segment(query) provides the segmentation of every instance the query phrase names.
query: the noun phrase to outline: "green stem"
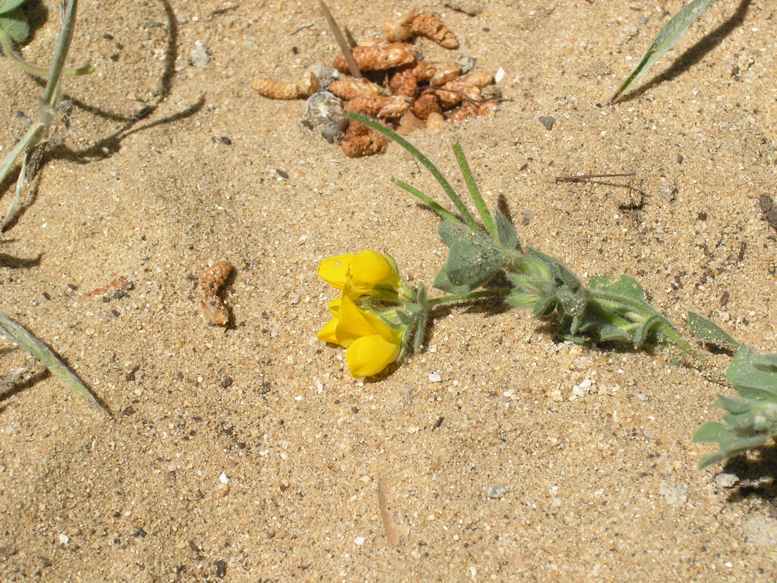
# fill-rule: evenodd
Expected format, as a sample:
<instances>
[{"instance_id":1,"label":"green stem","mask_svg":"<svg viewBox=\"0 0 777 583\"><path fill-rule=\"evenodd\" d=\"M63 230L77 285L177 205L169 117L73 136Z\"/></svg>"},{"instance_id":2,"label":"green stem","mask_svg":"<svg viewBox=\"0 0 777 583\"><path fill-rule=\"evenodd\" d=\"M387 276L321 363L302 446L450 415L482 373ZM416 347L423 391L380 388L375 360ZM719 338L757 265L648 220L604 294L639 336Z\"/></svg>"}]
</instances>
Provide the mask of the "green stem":
<instances>
[{"instance_id":1,"label":"green stem","mask_svg":"<svg viewBox=\"0 0 777 583\"><path fill-rule=\"evenodd\" d=\"M0 184L4 182L18 157L25 151L34 147L43 140L46 131L52 123L53 111L57 104L60 94L60 79L72 38L77 5L77 0L70 0L66 6L62 28L58 37L53 60L49 73L47 83L41 101L41 107L36 121L32 124L23 137L6 156L0 166ZM25 179L21 175L20 180Z\"/></svg>"},{"instance_id":2,"label":"green stem","mask_svg":"<svg viewBox=\"0 0 777 583\"><path fill-rule=\"evenodd\" d=\"M49 71L44 67L39 66L26 62L14 48L11 40L6 33L0 30L0 47L6 55L10 57L21 70L28 74L45 80ZM86 64L73 69L64 68L62 74L66 76L77 76L89 74L94 71L91 64Z\"/></svg>"},{"instance_id":3,"label":"green stem","mask_svg":"<svg viewBox=\"0 0 777 583\"><path fill-rule=\"evenodd\" d=\"M503 297L508 294L512 288L508 287L500 287L498 288L492 288L470 292L466 294L450 294L428 300L428 304L431 308L454 305Z\"/></svg>"}]
</instances>

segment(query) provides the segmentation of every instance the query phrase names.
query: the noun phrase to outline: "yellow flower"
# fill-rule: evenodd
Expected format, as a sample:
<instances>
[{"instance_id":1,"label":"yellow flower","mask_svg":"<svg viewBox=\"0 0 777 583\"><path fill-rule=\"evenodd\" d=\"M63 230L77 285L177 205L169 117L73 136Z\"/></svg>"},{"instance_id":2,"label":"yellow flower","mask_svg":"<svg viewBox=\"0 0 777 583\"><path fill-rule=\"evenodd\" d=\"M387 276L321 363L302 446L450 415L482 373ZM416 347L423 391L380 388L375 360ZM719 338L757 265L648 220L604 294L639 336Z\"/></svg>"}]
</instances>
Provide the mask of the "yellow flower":
<instances>
[{"instance_id":1,"label":"yellow flower","mask_svg":"<svg viewBox=\"0 0 777 583\"><path fill-rule=\"evenodd\" d=\"M400 283L400 279L394 261L390 258L375 251L367 250L354 254L347 254L325 258L319 265L318 273L321 278L333 287L343 290L348 295L355 298L365 295L382 296L395 296Z\"/></svg>"},{"instance_id":2,"label":"yellow flower","mask_svg":"<svg viewBox=\"0 0 777 583\"><path fill-rule=\"evenodd\" d=\"M395 329L384 321L376 314L370 311L360 309L348 295L342 297L329 303L329 309L333 317L318 333L318 338L326 342L339 345L346 348L346 361L352 375L357 378L376 375L397 359L400 353L401 339L401 330Z\"/></svg>"}]
</instances>

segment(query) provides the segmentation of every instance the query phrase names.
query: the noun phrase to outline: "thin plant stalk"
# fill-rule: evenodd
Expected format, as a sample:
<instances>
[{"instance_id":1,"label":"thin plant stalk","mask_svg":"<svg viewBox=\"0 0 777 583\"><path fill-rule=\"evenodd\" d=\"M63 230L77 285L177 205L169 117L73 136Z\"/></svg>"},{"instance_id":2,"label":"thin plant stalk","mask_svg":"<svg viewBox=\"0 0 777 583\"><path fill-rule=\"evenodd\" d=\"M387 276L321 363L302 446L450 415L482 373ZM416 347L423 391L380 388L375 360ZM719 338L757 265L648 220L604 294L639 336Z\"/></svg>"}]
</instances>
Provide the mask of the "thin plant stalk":
<instances>
[{"instance_id":1,"label":"thin plant stalk","mask_svg":"<svg viewBox=\"0 0 777 583\"><path fill-rule=\"evenodd\" d=\"M33 148L43 140L53 121L55 110L61 96L61 78L73 35L77 6L77 0L68 0L63 11L63 24L57 39L52 63L50 68L37 119L32 123L23 137L11 150L0 165L0 185L4 182L12 170L19 156ZM17 180L24 184L26 174L21 172ZM7 217L4 222L9 222Z\"/></svg>"}]
</instances>

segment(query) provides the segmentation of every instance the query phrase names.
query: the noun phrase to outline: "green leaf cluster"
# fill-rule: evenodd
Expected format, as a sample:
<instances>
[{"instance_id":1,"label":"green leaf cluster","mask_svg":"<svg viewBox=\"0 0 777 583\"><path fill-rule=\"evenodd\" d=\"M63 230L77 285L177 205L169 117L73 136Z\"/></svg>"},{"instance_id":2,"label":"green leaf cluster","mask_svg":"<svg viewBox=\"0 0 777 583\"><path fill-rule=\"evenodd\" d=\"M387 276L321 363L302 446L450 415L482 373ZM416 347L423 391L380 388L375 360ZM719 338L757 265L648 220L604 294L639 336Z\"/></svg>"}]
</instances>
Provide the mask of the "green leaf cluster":
<instances>
[{"instance_id":1,"label":"green leaf cluster","mask_svg":"<svg viewBox=\"0 0 777 583\"><path fill-rule=\"evenodd\" d=\"M703 467L739 454L749 449L766 445L770 439L777 437L777 354L759 353L745 345L741 345L727 371L727 380L737 391L739 399L721 396L716 403L727 412L721 422L706 422L694 435L694 442L712 442L719 444L719 451L705 456L698 466Z\"/></svg>"},{"instance_id":2,"label":"green leaf cluster","mask_svg":"<svg viewBox=\"0 0 777 583\"><path fill-rule=\"evenodd\" d=\"M30 27L26 15L21 6L28 0L0 0L0 35L6 35L12 39L15 43L21 43L27 40L30 34Z\"/></svg>"},{"instance_id":3,"label":"green leaf cluster","mask_svg":"<svg viewBox=\"0 0 777 583\"><path fill-rule=\"evenodd\" d=\"M449 211L426 194L401 180L396 183L443 219L438 232L449 251L446 262L434 281L434 287L460 298L481 297L476 290L492 291L513 307L531 309L535 316L555 321L562 337L579 343L588 342L627 343L639 348L649 344L666 343L689 349L688 343L681 337L668 320L647 302L645 292L634 279L624 275L615 281L602 277L593 278L586 288L578 277L559 261L533 248L523 248L514 225L497 207L492 213L482 198L460 145L454 144L453 151L480 223L470 211L463 198L448 182L432 161L394 131L363 115L350 113L350 117L395 141L431 172L455 207L456 213ZM508 286L498 287L499 276L508 282Z\"/></svg>"}]
</instances>

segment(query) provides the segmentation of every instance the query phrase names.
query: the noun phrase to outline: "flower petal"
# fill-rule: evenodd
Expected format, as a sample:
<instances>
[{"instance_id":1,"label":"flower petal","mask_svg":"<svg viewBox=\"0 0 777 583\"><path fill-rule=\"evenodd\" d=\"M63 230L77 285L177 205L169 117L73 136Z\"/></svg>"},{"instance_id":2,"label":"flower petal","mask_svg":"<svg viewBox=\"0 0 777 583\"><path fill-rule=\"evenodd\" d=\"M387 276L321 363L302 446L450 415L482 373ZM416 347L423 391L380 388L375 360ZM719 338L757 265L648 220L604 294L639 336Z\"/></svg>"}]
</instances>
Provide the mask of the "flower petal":
<instances>
[{"instance_id":1,"label":"flower petal","mask_svg":"<svg viewBox=\"0 0 777 583\"><path fill-rule=\"evenodd\" d=\"M370 250L365 250L353 256L350 265L350 275L356 288L369 288L370 290L378 286L396 288L399 283L399 276L393 261L378 252Z\"/></svg>"},{"instance_id":2,"label":"flower petal","mask_svg":"<svg viewBox=\"0 0 777 583\"><path fill-rule=\"evenodd\" d=\"M333 318L318 331L317 336L322 341L333 344L340 344L337 339L337 333L336 335L337 326L339 322L337 318Z\"/></svg>"},{"instance_id":3,"label":"flower petal","mask_svg":"<svg viewBox=\"0 0 777 583\"><path fill-rule=\"evenodd\" d=\"M363 336L353 342L346 351L346 361L352 376L359 378L378 374L390 364L395 361L399 354L399 345L388 341L379 335Z\"/></svg>"},{"instance_id":4,"label":"flower petal","mask_svg":"<svg viewBox=\"0 0 777 583\"><path fill-rule=\"evenodd\" d=\"M341 290L344 286L347 278L350 265L353 259L353 254L344 254L323 259L319 264L318 273L319 277L333 287Z\"/></svg>"}]
</instances>

